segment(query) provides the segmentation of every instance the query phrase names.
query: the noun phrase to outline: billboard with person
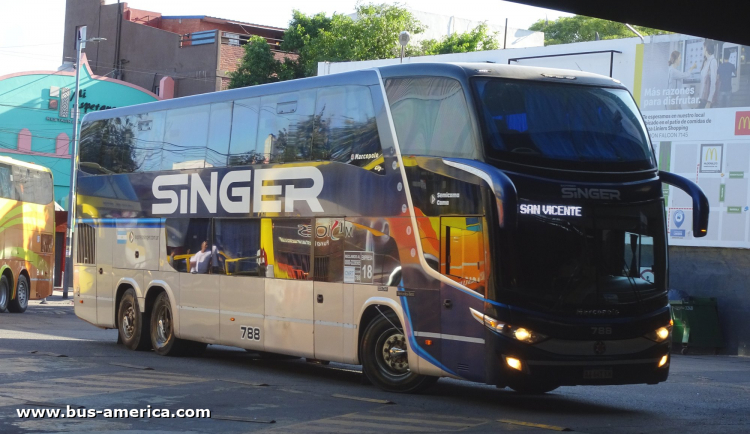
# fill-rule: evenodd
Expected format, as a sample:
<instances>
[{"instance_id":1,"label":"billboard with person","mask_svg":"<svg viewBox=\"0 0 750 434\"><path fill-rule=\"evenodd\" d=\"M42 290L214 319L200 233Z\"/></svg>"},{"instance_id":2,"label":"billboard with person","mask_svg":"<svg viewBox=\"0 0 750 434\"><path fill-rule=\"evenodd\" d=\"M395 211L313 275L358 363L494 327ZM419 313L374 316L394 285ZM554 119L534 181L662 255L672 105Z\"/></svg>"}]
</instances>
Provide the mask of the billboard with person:
<instances>
[{"instance_id":1,"label":"billboard with person","mask_svg":"<svg viewBox=\"0 0 750 434\"><path fill-rule=\"evenodd\" d=\"M745 56L747 47L731 43L682 35L672 35L641 46L637 49L634 94L637 98L655 148L660 167L697 181L709 198L711 209L708 236L696 239L689 229L691 223L690 198L678 190L665 191L669 226L669 244L726 247L750 247L748 224L750 220L750 180L750 70Z\"/></svg>"}]
</instances>

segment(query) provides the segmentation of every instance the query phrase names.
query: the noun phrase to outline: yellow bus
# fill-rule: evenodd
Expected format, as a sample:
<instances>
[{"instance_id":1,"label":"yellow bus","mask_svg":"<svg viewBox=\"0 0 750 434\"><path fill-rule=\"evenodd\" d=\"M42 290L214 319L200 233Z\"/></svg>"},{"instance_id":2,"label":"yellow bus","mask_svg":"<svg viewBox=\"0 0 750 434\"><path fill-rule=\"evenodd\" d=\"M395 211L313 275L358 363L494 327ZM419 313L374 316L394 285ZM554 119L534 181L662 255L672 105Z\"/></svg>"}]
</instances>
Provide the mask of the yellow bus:
<instances>
[{"instance_id":1,"label":"yellow bus","mask_svg":"<svg viewBox=\"0 0 750 434\"><path fill-rule=\"evenodd\" d=\"M25 312L29 299L44 299L52 294L53 284L55 215L52 174L48 168L0 156L0 314L6 310L15 313Z\"/></svg>"}]
</instances>

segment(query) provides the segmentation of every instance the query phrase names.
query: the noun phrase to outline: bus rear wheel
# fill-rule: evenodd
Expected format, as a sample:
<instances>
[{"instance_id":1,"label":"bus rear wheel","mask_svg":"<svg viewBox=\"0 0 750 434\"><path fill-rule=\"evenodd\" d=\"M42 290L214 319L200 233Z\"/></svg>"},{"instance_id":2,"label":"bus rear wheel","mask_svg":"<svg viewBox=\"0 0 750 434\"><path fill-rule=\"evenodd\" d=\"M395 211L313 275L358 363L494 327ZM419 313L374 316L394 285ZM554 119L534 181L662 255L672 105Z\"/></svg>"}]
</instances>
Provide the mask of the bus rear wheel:
<instances>
[{"instance_id":1,"label":"bus rear wheel","mask_svg":"<svg viewBox=\"0 0 750 434\"><path fill-rule=\"evenodd\" d=\"M150 328L151 342L154 350L158 355L165 356L174 356L197 355L206 349L206 345L177 338L174 333L174 327L172 307L167 293L161 292L157 297L151 310Z\"/></svg>"},{"instance_id":2,"label":"bus rear wheel","mask_svg":"<svg viewBox=\"0 0 750 434\"><path fill-rule=\"evenodd\" d=\"M0 279L0 314L6 310L8 302L8 299L10 295L10 285L8 280L6 276L2 276Z\"/></svg>"},{"instance_id":3,"label":"bus rear wheel","mask_svg":"<svg viewBox=\"0 0 750 434\"><path fill-rule=\"evenodd\" d=\"M13 299L8 301L7 306L8 311L14 313L22 313L26 311L30 295L30 288L28 279L23 275L19 275L16 291L16 297Z\"/></svg>"},{"instance_id":4,"label":"bus rear wheel","mask_svg":"<svg viewBox=\"0 0 750 434\"><path fill-rule=\"evenodd\" d=\"M121 342L129 349L137 351L143 351L150 349L149 330L148 323L144 320L140 310L135 292L131 287L125 291L120 301L118 309L118 331Z\"/></svg>"},{"instance_id":5,"label":"bus rear wheel","mask_svg":"<svg viewBox=\"0 0 750 434\"><path fill-rule=\"evenodd\" d=\"M388 316L380 315L370 322L365 331L360 350L364 374L373 384L386 391L402 393L416 393L432 385L437 381L438 377L427 376L418 374L409 370L407 341L403 331L396 326L400 322L394 314L388 314Z\"/></svg>"}]
</instances>

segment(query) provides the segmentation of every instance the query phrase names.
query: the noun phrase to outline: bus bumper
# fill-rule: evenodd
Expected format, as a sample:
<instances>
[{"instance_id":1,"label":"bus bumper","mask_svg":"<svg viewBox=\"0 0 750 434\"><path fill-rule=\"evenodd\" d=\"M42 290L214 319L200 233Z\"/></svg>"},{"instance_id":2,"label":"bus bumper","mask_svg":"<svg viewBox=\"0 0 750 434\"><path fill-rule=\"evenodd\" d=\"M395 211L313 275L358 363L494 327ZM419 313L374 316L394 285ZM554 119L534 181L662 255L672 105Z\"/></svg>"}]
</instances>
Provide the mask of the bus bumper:
<instances>
[{"instance_id":1,"label":"bus bumper","mask_svg":"<svg viewBox=\"0 0 750 434\"><path fill-rule=\"evenodd\" d=\"M490 332L492 336L490 346L495 347L486 354L493 359L489 361L488 383L500 386L511 386L515 384L532 383L548 384L558 386L593 385L654 384L667 381L671 359L669 340L661 343L652 342L646 349L633 353L606 355L607 346L618 347L618 341L601 341L591 342L592 352L595 344L598 352L604 350L602 355L575 354L560 354L542 350L536 346L520 343ZM571 353L582 347L581 341L570 341ZM564 348L565 341L558 341L558 348Z\"/></svg>"}]
</instances>

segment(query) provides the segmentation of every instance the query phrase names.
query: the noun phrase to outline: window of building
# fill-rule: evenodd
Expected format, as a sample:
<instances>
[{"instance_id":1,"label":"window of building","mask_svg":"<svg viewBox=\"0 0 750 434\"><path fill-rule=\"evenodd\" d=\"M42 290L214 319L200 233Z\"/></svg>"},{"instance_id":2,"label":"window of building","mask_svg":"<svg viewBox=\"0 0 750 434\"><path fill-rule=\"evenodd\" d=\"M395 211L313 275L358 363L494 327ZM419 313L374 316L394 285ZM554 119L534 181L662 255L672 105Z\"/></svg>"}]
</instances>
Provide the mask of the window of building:
<instances>
[{"instance_id":1,"label":"window of building","mask_svg":"<svg viewBox=\"0 0 750 434\"><path fill-rule=\"evenodd\" d=\"M311 160L311 152L316 95L315 89L298 92L265 96L261 98L261 108L256 149L256 153L262 154L263 161L272 163L279 162L307 161Z\"/></svg>"},{"instance_id":2,"label":"window of building","mask_svg":"<svg viewBox=\"0 0 750 434\"><path fill-rule=\"evenodd\" d=\"M479 157L479 152L462 86L457 80L439 77L410 77L402 78L388 79L385 84L387 94L400 148L403 155L422 155L474 159Z\"/></svg>"},{"instance_id":3,"label":"window of building","mask_svg":"<svg viewBox=\"0 0 750 434\"><path fill-rule=\"evenodd\" d=\"M231 275L243 275L258 276L260 268L260 219L214 219L214 242L217 252L217 273Z\"/></svg>"},{"instance_id":4,"label":"window of building","mask_svg":"<svg viewBox=\"0 0 750 434\"><path fill-rule=\"evenodd\" d=\"M235 101L232 116L231 135L229 153L227 164L230 166L238 166L252 164L263 161L263 156L260 154L256 154L256 141L258 130L258 123L260 108L260 98L251 98L249 99L239 100Z\"/></svg>"},{"instance_id":5,"label":"window of building","mask_svg":"<svg viewBox=\"0 0 750 434\"><path fill-rule=\"evenodd\" d=\"M373 105L369 88L362 86L337 86L318 89L315 114L316 122L312 153L312 160L335 161L351 164L368 169L376 173L384 173L382 152L378 134Z\"/></svg>"},{"instance_id":6,"label":"window of building","mask_svg":"<svg viewBox=\"0 0 750 434\"><path fill-rule=\"evenodd\" d=\"M205 168L206 150L210 110L210 106L196 106L184 108L168 110L166 116L165 130L161 164L161 170L173 170L189 168Z\"/></svg>"}]
</instances>

